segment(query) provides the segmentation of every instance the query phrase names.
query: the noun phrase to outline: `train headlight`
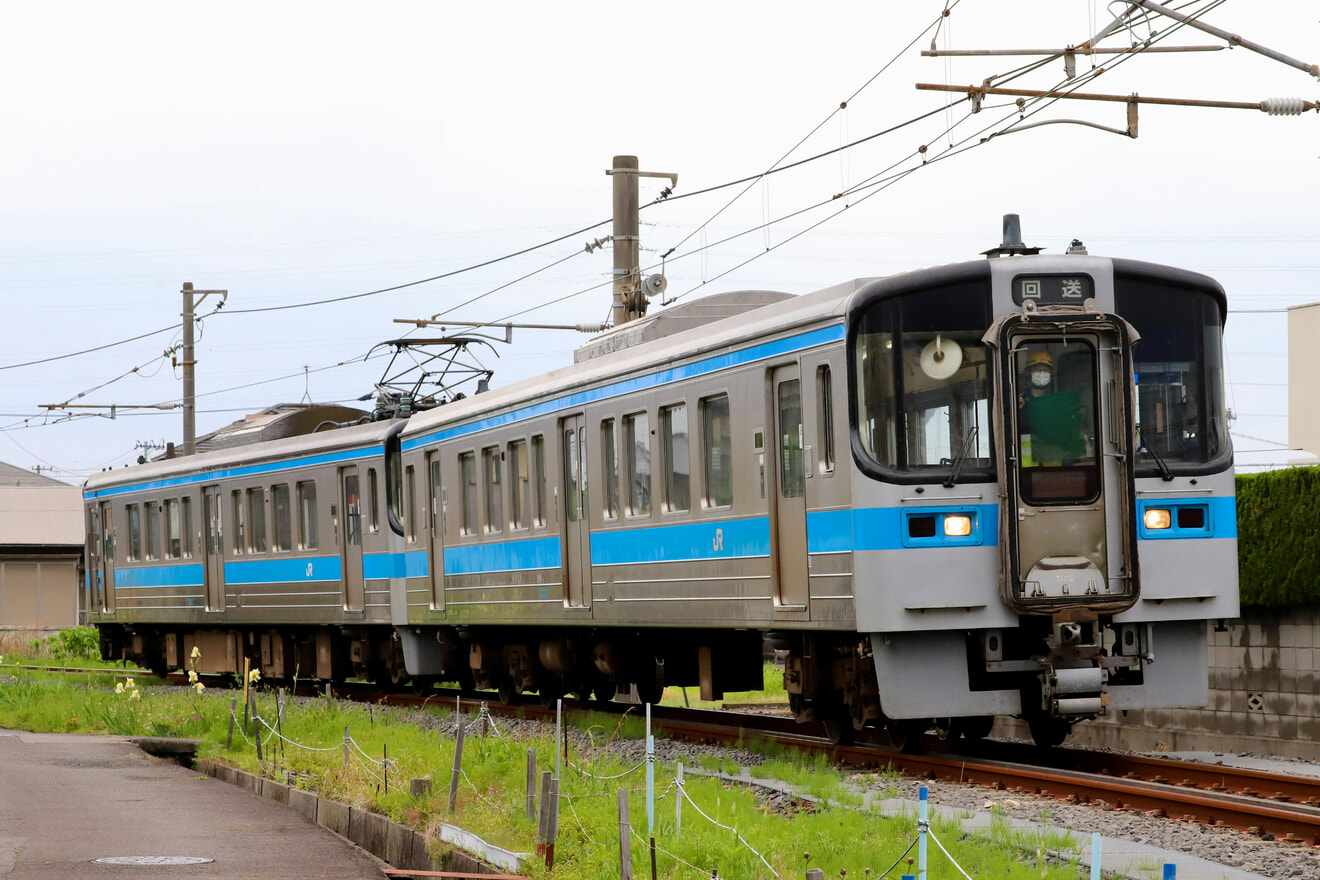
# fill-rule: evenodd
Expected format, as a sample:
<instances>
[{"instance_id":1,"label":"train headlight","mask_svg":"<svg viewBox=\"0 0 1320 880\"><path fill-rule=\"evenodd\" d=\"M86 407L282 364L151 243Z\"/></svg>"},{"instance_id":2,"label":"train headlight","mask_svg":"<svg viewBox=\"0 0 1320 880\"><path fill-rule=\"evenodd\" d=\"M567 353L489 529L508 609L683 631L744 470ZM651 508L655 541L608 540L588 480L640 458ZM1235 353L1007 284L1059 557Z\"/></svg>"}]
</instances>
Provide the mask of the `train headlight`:
<instances>
[{"instance_id":1,"label":"train headlight","mask_svg":"<svg viewBox=\"0 0 1320 880\"><path fill-rule=\"evenodd\" d=\"M1150 530L1169 529L1172 523L1171 511L1168 509L1149 508L1144 511L1143 518L1145 527Z\"/></svg>"},{"instance_id":2,"label":"train headlight","mask_svg":"<svg viewBox=\"0 0 1320 880\"><path fill-rule=\"evenodd\" d=\"M948 515L944 517L944 535L950 537L963 537L970 536L972 532L972 520L970 516L964 515Z\"/></svg>"}]
</instances>

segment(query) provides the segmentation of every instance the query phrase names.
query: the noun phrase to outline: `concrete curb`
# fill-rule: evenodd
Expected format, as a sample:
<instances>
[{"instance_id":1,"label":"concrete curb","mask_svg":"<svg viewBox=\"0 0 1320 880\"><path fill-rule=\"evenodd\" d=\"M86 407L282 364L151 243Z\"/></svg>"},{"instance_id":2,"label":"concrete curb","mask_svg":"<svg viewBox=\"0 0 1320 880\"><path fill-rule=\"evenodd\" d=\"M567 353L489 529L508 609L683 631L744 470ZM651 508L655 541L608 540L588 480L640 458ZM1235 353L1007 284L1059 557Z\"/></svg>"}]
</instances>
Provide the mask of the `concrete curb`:
<instances>
[{"instance_id":1,"label":"concrete curb","mask_svg":"<svg viewBox=\"0 0 1320 880\"><path fill-rule=\"evenodd\" d=\"M424 833L391 821L385 816L339 802L211 760L198 760L195 768L207 776L247 789L254 794L295 810L305 817L372 854L394 868L427 871L454 870L455 864L440 864L429 855ZM464 833L460 841L441 836L452 845L474 841L480 845L462 846L468 851L460 869L475 872L501 873L519 868L518 859L508 860L506 851L485 843L474 835ZM503 857L501 867L484 865L477 861L492 851Z\"/></svg>"}]
</instances>

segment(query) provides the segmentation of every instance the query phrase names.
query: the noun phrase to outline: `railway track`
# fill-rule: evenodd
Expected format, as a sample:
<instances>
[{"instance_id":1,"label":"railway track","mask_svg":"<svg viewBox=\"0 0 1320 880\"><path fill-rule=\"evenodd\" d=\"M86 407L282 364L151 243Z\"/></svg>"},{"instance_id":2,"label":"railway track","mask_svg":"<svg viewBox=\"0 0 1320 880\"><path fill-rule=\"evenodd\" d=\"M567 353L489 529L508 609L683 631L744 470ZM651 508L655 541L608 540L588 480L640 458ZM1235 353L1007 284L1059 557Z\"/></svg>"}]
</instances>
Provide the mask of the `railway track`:
<instances>
[{"instance_id":1,"label":"railway track","mask_svg":"<svg viewBox=\"0 0 1320 880\"><path fill-rule=\"evenodd\" d=\"M1044 749L1021 743L925 739L923 755L898 752L889 746L882 731L862 731L857 744L837 747L826 740L823 724L798 724L787 716L655 706L651 716L667 737L701 743L735 745L752 735L803 752L828 752L840 763L873 768L889 767L908 776L982 786L992 790L1051 797L1104 810L1128 811L1210 826L1226 826L1267 839L1291 841L1320 847L1320 778L1179 760L1066 748ZM493 714L514 715L530 719L553 720L556 709L529 703L502 705L495 693L469 693L437 688L424 695L382 692L370 684L335 685L333 693L341 698L403 706L442 705L463 708L485 703ZM625 710L626 703L591 704L565 699L565 712ZM320 693L310 686L298 693Z\"/></svg>"}]
</instances>

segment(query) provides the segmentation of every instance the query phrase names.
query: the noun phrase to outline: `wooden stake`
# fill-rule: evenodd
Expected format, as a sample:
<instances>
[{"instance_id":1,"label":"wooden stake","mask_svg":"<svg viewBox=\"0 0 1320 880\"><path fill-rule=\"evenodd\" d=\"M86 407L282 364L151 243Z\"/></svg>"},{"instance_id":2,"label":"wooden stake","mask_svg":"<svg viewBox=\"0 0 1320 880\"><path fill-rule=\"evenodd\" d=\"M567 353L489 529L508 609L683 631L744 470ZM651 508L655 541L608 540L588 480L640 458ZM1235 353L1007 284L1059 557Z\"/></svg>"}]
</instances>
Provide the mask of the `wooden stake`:
<instances>
[{"instance_id":1,"label":"wooden stake","mask_svg":"<svg viewBox=\"0 0 1320 880\"><path fill-rule=\"evenodd\" d=\"M531 820L536 819L536 748L529 748L527 756L526 785L526 819Z\"/></svg>"},{"instance_id":2,"label":"wooden stake","mask_svg":"<svg viewBox=\"0 0 1320 880\"><path fill-rule=\"evenodd\" d=\"M619 790L617 795L619 823L620 880L632 880L631 849L631 829L629 815L628 790Z\"/></svg>"},{"instance_id":3,"label":"wooden stake","mask_svg":"<svg viewBox=\"0 0 1320 880\"><path fill-rule=\"evenodd\" d=\"M232 745L235 719L236 705L237 697L231 697L230 714L228 725L228 732L226 746L226 750L232 750Z\"/></svg>"},{"instance_id":4,"label":"wooden stake","mask_svg":"<svg viewBox=\"0 0 1320 880\"><path fill-rule=\"evenodd\" d=\"M461 719L458 727L454 760L450 783L448 802L448 812L451 813L455 810L461 767L462 753L466 730L466 719Z\"/></svg>"},{"instance_id":5,"label":"wooden stake","mask_svg":"<svg viewBox=\"0 0 1320 880\"><path fill-rule=\"evenodd\" d=\"M550 791L552 775L551 771L547 770L542 772L540 787L540 809L538 817L538 825L535 851L537 855L543 855L549 835L549 825Z\"/></svg>"}]
</instances>

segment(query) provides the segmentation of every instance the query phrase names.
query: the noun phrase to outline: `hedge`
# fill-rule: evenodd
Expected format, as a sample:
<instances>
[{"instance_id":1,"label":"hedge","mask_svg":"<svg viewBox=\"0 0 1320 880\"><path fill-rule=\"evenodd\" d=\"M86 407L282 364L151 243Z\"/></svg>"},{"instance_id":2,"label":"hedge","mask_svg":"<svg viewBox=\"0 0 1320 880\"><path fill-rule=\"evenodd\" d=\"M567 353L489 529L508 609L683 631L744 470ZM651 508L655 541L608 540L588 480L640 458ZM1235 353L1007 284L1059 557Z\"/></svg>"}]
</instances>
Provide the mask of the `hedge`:
<instances>
[{"instance_id":1,"label":"hedge","mask_svg":"<svg viewBox=\"0 0 1320 880\"><path fill-rule=\"evenodd\" d=\"M1279 608L1315 605L1320 598L1320 467L1297 467L1236 477L1240 594L1242 607Z\"/></svg>"}]
</instances>

